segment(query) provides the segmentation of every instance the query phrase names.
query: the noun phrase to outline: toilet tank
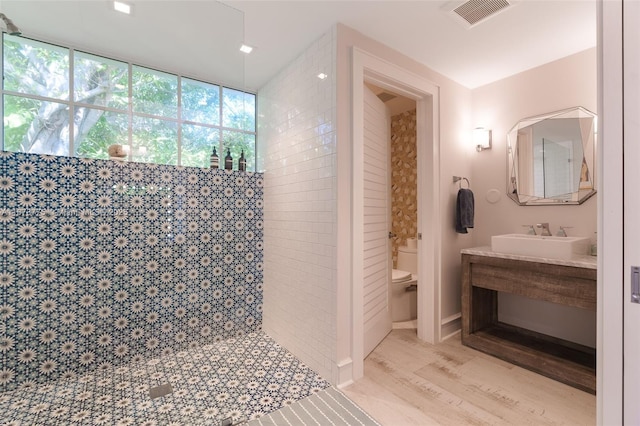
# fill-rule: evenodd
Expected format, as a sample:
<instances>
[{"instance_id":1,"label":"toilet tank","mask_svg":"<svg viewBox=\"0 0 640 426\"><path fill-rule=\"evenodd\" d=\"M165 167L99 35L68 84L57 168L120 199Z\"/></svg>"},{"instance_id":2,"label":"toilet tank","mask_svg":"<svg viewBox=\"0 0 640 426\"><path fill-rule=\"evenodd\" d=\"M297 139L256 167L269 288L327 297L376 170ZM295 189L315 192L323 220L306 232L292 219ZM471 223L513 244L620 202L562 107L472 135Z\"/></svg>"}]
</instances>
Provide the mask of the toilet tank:
<instances>
[{"instance_id":1,"label":"toilet tank","mask_svg":"<svg viewBox=\"0 0 640 426\"><path fill-rule=\"evenodd\" d=\"M410 248L406 246L399 246L398 249L397 265L397 269L409 272L413 274L417 274L417 248Z\"/></svg>"}]
</instances>

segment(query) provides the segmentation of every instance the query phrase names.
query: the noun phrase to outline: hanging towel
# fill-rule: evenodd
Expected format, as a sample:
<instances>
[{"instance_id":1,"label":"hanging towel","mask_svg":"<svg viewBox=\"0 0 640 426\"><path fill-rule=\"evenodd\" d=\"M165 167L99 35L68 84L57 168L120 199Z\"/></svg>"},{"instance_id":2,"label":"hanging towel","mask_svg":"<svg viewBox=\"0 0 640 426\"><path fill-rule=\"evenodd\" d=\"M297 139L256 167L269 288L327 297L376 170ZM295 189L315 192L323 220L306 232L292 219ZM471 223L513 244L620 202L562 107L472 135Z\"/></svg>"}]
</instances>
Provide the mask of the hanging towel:
<instances>
[{"instance_id":1,"label":"hanging towel","mask_svg":"<svg viewBox=\"0 0 640 426\"><path fill-rule=\"evenodd\" d=\"M467 228L474 228L474 196L472 190L465 188L460 188L457 196L455 228L456 232L465 234L468 233Z\"/></svg>"}]
</instances>

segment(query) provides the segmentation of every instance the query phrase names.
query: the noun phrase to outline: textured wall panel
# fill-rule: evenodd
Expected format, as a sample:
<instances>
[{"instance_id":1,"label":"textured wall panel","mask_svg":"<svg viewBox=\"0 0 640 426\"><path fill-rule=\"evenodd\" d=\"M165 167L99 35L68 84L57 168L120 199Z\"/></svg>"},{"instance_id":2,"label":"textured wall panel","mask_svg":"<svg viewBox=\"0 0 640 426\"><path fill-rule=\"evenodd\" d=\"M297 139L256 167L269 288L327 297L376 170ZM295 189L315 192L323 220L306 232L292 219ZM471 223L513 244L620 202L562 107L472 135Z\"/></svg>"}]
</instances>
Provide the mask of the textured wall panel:
<instances>
[{"instance_id":1,"label":"textured wall panel","mask_svg":"<svg viewBox=\"0 0 640 426\"><path fill-rule=\"evenodd\" d=\"M218 170L34 155L2 152L0 156L0 335L0 391L13 389L22 384L44 381L171 351L260 329L262 320L262 175Z\"/></svg>"},{"instance_id":2,"label":"textured wall panel","mask_svg":"<svg viewBox=\"0 0 640 426\"><path fill-rule=\"evenodd\" d=\"M391 151L392 173L392 231L397 236L392 240L393 260L395 266L397 261L398 247L406 244L406 238L415 238L417 233L417 153L416 110L412 110L391 117Z\"/></svg>"}]
</instances>

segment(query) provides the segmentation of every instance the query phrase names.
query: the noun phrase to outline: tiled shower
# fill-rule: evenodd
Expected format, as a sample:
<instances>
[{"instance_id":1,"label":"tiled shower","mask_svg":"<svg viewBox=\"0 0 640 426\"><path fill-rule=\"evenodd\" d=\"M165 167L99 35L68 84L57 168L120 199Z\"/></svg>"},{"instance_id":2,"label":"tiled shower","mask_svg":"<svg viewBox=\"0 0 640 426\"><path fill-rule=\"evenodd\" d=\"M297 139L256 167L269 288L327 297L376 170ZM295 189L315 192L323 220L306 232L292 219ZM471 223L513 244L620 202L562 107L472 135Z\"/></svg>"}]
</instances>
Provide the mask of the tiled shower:
<instances>
[{"instance_id":1,"label":"tiled shower","mask_svg":"<svg viewBox=\"0 0 640 426\"><path fill-rule=\"evenodd\" d=\"M235 424L257 418L329 387L328 383L262 331L263 220L263 175L252 173L3 152L0 156L0 252L2 263L0 279L0 424L197 424L212 424L231 419Z\"/></svg>"},{"instance_id":2,"label":"tiled shower","mask_svg":"<svg viewBox=\"0 0 640 426\"><path fill-rule=\"evenodd\" d=\"M45 156L4 152L0 158L0 250L2 262L0 304L0 351L2 362L0 391L12 390L26 383L36 383L79 374L97 368L105 368L188 347L202 341L218 340L259 330L262 317L262 176L258 174L159 165Z\"/></svg>"},{"instance_id":3,"label":"tiled shower","mask_svg":"<svg viewBox=\"0 0 640 426\"><path fill-rule=\"evenodd\" d=\"M7 424L56 424L73 419L80 424L143 424L202 424L216 424L228 418L241 422L290 405L297 406L313 394L331 402L328 410L336 415L335 391L324 378L336 380L335 319L336 180L335 109L336 27L308 48L260 93L259 112L269 127L260 127L261 140L270 142L258 146L270 183L267 206L262 199L265 174L1 152L0 157L0 251L3 266L0 285L0 409L13 415ZM263 247L268 240L271 247L269 289L263 289ZM173 387L169 395L149 400L152 385L164 388ZM376 424L356 407L347 414L361 413L365 424ZM326 82L316 79L319 68L330 75ZM265 211L271 228L263 230ZM270 309L263 316L263 299Z\"/></svg>"}]
</instances>

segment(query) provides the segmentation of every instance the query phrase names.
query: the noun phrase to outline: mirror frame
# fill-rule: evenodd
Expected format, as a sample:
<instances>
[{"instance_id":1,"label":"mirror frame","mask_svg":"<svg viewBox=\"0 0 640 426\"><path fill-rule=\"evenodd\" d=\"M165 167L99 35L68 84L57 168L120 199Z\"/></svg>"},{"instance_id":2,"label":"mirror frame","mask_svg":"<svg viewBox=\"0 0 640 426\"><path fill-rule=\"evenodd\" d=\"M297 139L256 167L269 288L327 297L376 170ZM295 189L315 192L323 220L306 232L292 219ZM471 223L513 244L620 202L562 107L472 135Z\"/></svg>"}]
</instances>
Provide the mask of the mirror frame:
<instances>
[{"instance_id":1,"label":"mirror frame","mask_svg":"<svg viewBox=\"0 0 640 426\"><path fill-rule=\"evenodd\" d=\"M507 195L520 206L559 205L580 205L596 193L595 164L597 125L597 115L583 107L577 106L558 111L522 119L507 133ZM519 132L545 120L562 119L570 118L587 120L582 136L583 158L583 167L586 166L586 173L581 177L578 190L570 194L570 200L566 197L558 198L545 198L532 195L520 195L517 188L518 176L517 154L518 150L517 140Z\"/></svg>"}]
</instances>

